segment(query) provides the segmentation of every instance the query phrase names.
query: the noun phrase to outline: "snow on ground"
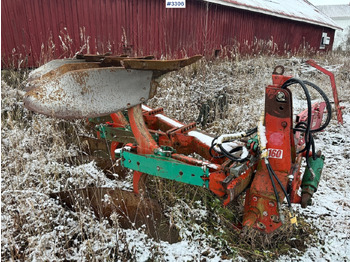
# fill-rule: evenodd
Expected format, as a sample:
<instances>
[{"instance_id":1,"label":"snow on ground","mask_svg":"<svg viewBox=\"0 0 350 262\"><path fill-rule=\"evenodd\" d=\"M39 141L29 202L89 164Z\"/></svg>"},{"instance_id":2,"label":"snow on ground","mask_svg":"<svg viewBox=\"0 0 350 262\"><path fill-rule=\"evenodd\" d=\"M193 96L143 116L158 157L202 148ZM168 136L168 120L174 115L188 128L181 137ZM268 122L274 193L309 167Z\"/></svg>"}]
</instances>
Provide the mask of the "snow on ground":
<instances>
[{"instance_id":1,"label":"snow on ground","mask_svg":"<svg viewBox=\"0 0 350 262\"><path fill-rule=\"evenodd\" d=\"M209 214L200 202L191 207L181 199L177 200L176 205L168 208L167 214L180 230L181 241L173 244L162 241L156 241L144 234L143 229L122 229L117 226L118 218L112 218L115 223L111 225L105 220L98 220L90 210L72 211L65 208L55 200L48 197L48 193L57 191L94 185L98 186L131 188L131 176L127 177L125 182L108 179L94 162L72 165L59 160L82 155L80 145L69 140L63 132L62 126L67 127L75 134L82 134L81 122L68 123L33 114L23 109L20 95L13 88L2 82L2 98L1 169L2 173L1 184L1 255L4 260L47 261L62 261L66 260L81 261L153 261L224 261L226 254L235 254L229 243L206 232L202 226ZM270 76L275 63L285 65L288 72L322 86L329 79L320 77L312 69L305 73L300 68L301 60L294 58L287 60L268 59L263 57L245 61L209 64L196 73L185 71L173 74L162 82L163 87L159 94L150 104L153 108L163 106L167 115L188 123L196 120L199 102L212 98L216 92L227 91L231 101L227 120L216 120L205 129L212 134L230 133L245 130L256 125L263 103L263 87L270 83ZM341 70L349 69L343 66L336 66L334 70L337 77L339 94L345 105L343 126L339 125L334 117L326 131L318 134L316 138L316 147L321 149L326 158L319 189L315 194L312 206L305 209L297 208L298 215L314 226L318 241L307 248L304 254L293 249L289 256L280 257L279 261L350 261L350 170L348 162L350 158L350 83L349 74L340 75ZM304 107L301 93L293 90L296 109ZM323 61L324 64L338 64L343 61L332 62ZM245 260L238 255L235 260ZM181 89L175 89L179 84L183 85ZM331 94L329 87L326 93ZM195 223L189 218L195 218Z\"/></svg>"},{"instance_id":2,"label":"snow on ground","mask_svg":"<svg viewBox=\"0 0 350 262\"><path fill-rule=\"evenodd\" d=\"M300 215L306 218L308 222L312 223L315 227L320 244L314 247L310 247L303 256L299 259L303 261L346 261L350 259L350 168L349 164L350 154L350 140L349 136L350 132L350 103L345 103L346 109L343 116L345 125L341 126L334 119L330 127L324 132L317 136L318 149L321 149L326 158L319 189L314 196L312 206L304 210L298 207Z\"/></svg>"},{"instance_id":3,"label":"snow on ground","mask_svg":"<svg viewBox=\"0 0 350 262\"><path fill-rule=\"evenodd\" d=\"M313 225L315 231L318 239L318 244L309 247L304 254L300 256L282 257L280 261L348 261L350 257L350 167L349 163L350 157L350 96L349 69L342 64L333 66L328 66L328 70L334 73L337 78L341 72L345 72L347 78L341 80L340 78L336 79L341 106L344 106L343 115L344 125L340 125L336 119L336 111L332 103L333 117L329 125L324 132L317 133L315 136L316 150L321 150L323 155L325 155L325 162L318 190L313 197L312 206L303 209L299 206L295 206L300 216L306 219L306 221ZM313 79L317 72L308 66L302 64L300 77L306 78L311 77L321 88L330 81L326 76L323 81L319 79ZM298 98L294 100L296 111L304 108L301 101ZM331 88L325 90L331 102L334 101L331 93ZM315 72L311 76L309 72Z\"/></svg>"},{"instance_id":4,"label":"snow on ground","mask_svg":"<svg viewBox=\"0 0 350 262\"><path fill-rule=\"evenodd\" d=\"M334 118L324 133L319 133L316 137L317 150L321 150L326 157L320 183L318 190L313 197L312 205L303 210L300 206L293 206L299 214L298 216L305 218L308 223L312 224L317 236L318 240L315 246L310 246L305 253L298 257L296 252L290 256L284 256L279 259L281 261L348 261L350 258L350 170L349 162L350 156L350 103L343 103L346 108L343 115L344 121L344 126L338 124Z\"/></svg>"}]
</instances>

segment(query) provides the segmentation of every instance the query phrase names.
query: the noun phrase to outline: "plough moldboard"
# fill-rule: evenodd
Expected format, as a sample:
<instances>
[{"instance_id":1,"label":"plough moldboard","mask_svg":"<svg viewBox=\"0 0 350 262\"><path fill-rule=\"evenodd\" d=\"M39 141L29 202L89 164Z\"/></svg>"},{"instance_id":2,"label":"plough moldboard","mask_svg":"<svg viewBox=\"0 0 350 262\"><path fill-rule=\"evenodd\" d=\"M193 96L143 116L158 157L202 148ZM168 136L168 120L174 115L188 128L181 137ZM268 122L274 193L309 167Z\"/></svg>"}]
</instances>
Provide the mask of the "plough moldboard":
<instances>
[{"instance_id":1,"label":"plough moldboard","mask_svg":"<svg viewBox=\"0 0 350 262\"><path fill-rule=\"evenodd\" d=\"M28 90L24 99L24 104L28 109L50 116L69 119L86 118L95 126L99 139L111 141L110 155L114 161L119 161L124 168L133 170L133 186L135 194L142 195L145 190L145 178L150 175L206 188L222 200L224 207L241 195L245 194L244 214L242 222L242 227L251 227L265 233L275 232L288 219L293 224L297 223L291 204L300 204L304 208L308 206L312 196L317 190L324 162L324 156L315 149L314 133L323 130L329 123L331 116L331 107L327 97L321 89L312 83L283 75L285 69L281 66L276 67L272 75L272 84L266 87L265 98L265 108L256 127L241 133L223 134L214 138L198 131L195 123L185 124L166 116L161 108L153 109L143 104L154 96L157 90L159 81L165 73L176 70L198 61L201 56L177 60L155 60L151 57L130 58L125 56L94 56L82 55L74 59L55 60L33 71L28 82ZM121 197L109 189L104 189L97 194L79 189L83 196L89 198L97 213L108 216L114 211L124 214L128 211L124 201L120 202ZM293 120L292 92L289 88L298 85L304 90L308 107ZM324 100L312 105L309 93L310 87L320 93ZM114 199L107 205L99 199L103 194L103 190ZM284 218L281 205L285 199L287 203L290 217ZM66 194L52 193L56 197L60 197L69 204L74 200ZM137 198L143 207L153 205L142 198ZM305 173L301 174L302 161L306 162ZM190 157L194 153L200 155L202 160ZM130 192L125 194L125 198L132 198ZM134 220L143 219L133 215Z\"/></svg>"}]
</instances>

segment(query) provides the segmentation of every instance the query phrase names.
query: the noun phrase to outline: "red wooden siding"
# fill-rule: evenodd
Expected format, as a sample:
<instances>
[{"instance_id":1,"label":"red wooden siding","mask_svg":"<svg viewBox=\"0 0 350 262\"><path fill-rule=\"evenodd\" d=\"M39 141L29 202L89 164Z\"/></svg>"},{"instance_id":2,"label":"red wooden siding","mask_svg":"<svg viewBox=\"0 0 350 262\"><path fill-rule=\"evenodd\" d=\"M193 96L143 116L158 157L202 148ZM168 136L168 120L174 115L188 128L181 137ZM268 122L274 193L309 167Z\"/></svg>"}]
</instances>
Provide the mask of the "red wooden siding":
<instances>
[{"instance_id":1,"label":"red wooden siding","mask_svg":"<svg viewBox=\"0 0 350 262\"><path fill-rule=\"evenodd\" d=\"M13 0L1 0L2 12L1 20L2 28L1 36L2 46L2 65L6 66L17 60L23 60L23 66L36 66L48 60L56 58L71 57L80 50L84 53L103 53L110 52L117 55L126 52L139 55L152 54L158 58L162 56L175 57L197 54L213 55L214 50L238 48L242 52L256 52L258 48L257 40L273 41L280 53L286 48L291 51L296 51L306 44L315 49L319 48L322 32L327 32L332 41L326 50L330 50L333 43L334 30L314 25L241 10L194 0L187 0L186 9L165 9L165 0ZM260 45L260 49L268 48L266 45Z\"/></svg>"}]
</instances>

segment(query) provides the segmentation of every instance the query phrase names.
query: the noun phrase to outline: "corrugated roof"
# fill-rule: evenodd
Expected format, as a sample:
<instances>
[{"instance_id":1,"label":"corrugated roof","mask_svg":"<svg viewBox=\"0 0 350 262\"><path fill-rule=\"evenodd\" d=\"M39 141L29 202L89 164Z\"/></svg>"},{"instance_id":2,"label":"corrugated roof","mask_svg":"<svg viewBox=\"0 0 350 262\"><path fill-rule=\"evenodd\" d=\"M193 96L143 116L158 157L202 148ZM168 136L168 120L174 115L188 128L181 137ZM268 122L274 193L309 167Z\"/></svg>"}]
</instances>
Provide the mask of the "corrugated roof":
<instances>
[{"instance_id":1,"label":"corrugated roof","mask_svg":"<svg viewBox=\"0 0 350 262\"><path fill-rule=\"evenodd\" d=\"M329 5L317 6L317 8L325 14L332 18L349 18L350 16L350 4L346 5Z\"/></svg>"},{"instance_id":2,"label":"corrugated roof","mask_svg":"<svg viewBox=\"0 0 350 262\"><path fill-rule=\"evenodd\" d=\"M204 1L217 4L224 5L240 9L248 10L254 12L263 13L269 15L278 17L285 18L292 20L304 22L312 24L325 26L334 29L341 29L332 19L320 11L314 6L306 0L241 0L204 0Z\"/></svg>"}]
</instances>

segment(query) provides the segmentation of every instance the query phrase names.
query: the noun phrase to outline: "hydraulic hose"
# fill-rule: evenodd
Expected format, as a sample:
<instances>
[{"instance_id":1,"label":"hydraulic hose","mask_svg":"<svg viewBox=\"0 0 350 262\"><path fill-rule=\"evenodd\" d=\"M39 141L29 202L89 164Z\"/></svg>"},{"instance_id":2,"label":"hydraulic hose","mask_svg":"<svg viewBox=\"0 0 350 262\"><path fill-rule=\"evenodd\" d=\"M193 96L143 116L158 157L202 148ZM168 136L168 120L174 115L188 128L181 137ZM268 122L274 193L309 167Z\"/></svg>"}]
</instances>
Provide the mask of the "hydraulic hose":
<instances>
[{"instance_id":1,"label":"hydraulic hose","mask_svg":"<svg viewBox=\"0 0 350 262\"><path fill-rule=\"evenodd\" d=\"M310 148L312 144L310 140L312 139L310 130L311 126L311 118L312 114L311 107L311 98L308 90L305 84L302 80L294 78L292 78L288 80L282 85L282 89L285 89L289 86L295 84L299 84L302 88L305 94L307 102L307 113L308 117L306 122L305 129L300 132L304 132L305 136L305 148L301 152L306 151L306 161L307 167L313 175L315 174L310 165L309 160L309 156Z\"/></svg>"},{"instance_id":2,"label":"hydraulic hose","mask_svg":"<svg viewBox=\"0 0 350 262\"><path fill-rule=\"evenodd\" d=\"M235 156L231 153L237 152L241 150L245 150L245 148L241 146L236 147L228 151L224 148L223 144L226 143L233 142L235 138L236 139L244 137L248 137L257 132L257 128L252 128L245 132L238 133L234 134L227 134L215 137L212 141L211 146L209 150L209 153L211 157L217 159L226 157L232 161L243 162L248 160L249 154L245 157L241 158ZM215 151L218 155L214 155L213 151ZM216 150L216 148L220 149L221 150Z\"/></svg>"}]
</instances>

